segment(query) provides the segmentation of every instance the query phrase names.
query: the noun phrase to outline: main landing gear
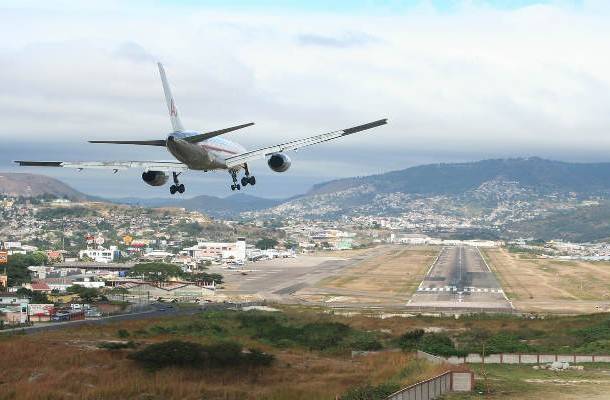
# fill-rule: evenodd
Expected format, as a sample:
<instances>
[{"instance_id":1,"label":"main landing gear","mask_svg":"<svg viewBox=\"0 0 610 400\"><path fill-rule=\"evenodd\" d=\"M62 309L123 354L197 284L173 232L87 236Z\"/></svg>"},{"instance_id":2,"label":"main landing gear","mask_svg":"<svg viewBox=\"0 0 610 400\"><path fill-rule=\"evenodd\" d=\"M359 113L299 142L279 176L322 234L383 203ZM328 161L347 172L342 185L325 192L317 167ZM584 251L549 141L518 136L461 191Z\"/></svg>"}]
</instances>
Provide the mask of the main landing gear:
<instances>
[{"instance_id":1,"label":"main landing gear","mask_svg":"<svg viewBox=\"0 0 610 400\"><path fill-rule=\"evenodd\" d=\"M172 195L176 193L177 192L181 194L185 192L185 187L184 185L179 183L178 177L180 173L173 172L173 178L174 184L170 186L170 192Z\"/></svg>"},{"instance_id":2,"label":"main landing gear","mask_svg":"<svg viewBox=\"0 0 610 400\"><path fill-rule=\"evenodd\" d=\"M230 171L232 177L233 183L231 186L232 191L236 190L240 190L242 186L244 187L248 185L248 184L252 185L256 185L256 180L254 176L251 176L248 168L247 164L244 164L245 174L245 176L241 178L241 186L238 182L237 177L237 173L234 169Z\"/></svg>"}]
</instances>

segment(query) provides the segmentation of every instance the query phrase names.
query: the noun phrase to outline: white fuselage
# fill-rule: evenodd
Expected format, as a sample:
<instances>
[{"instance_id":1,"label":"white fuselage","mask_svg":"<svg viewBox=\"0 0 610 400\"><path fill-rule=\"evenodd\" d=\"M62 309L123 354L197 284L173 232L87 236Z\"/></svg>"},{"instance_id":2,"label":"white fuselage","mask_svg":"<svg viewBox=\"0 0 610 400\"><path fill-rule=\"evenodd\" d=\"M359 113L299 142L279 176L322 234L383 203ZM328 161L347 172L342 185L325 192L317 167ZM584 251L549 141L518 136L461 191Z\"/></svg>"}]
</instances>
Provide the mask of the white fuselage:
<instances>
[{"instance_id":1,"label":"white fuselage","mask_svg":"<svg viewBox=\"0 0 610 400\"><path fill-rule=\"evenodd\" d=\"M197 132L189 131L171 133L167 139L166 145L169 152L178 160L186 164L190 169L208 171L208 170L227 169L225 161L226 158L243 153L247 151L244 147L236 143L221 137L215 137L196 143L188 143L184 138L198 134Z\"/></svg>"}]
</instances>

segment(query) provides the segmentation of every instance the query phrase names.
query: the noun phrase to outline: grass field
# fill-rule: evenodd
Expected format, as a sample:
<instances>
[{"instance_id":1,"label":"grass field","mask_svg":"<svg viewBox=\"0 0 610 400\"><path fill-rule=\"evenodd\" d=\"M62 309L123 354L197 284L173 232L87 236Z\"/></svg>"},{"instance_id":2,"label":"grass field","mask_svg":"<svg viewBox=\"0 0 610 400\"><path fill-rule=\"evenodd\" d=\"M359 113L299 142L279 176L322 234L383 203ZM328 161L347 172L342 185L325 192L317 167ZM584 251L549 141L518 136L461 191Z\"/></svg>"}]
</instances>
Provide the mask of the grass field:
<instances>
[{"instance_id":1,"label":"grass field","mask_svg":"<svg viewBox=\"0 0 610 400\"><path fill-rule=\"evenodd\" d=\"M610 263L604 262L565 261L541 258L527 253L511 253L502 247L498 249L485 249L484 255L490 266L500 279L503 289L518 310L525 311L544 311L564 313L579 312L594 312L607 311L607 305L610 301Z\"/></svg>"},{"instance_id":2,"label":"grass field","mask_svg":"<svg viewBox=\"0 0 610 400\"><path fill-rule=\"evenodd\" d=\"M470 367L475 371L477 383L475 392L467 394L451 394L444 397L448 400L492 399L515 400L533 400L544 399L573 400L582 399L603 400L607 399L610 392L610 364L583 364L585 369L581 371L568 371L556 372L545 370L534 370L532 366L504 365L487 365L475 364Z\"/></svg>"},{"instance_id":3,"label":"grass field","mask_svg":"<svg viewBox=\"0 0 610 400\"><path fill-rule=\"evenodd\" d=\"M406 385L438 373L439 369L400 351L391 351L352 358L348 348L334 348L327 350L312 350L293 343L280 343L259 339L249 331L239 326L237 313L208 313L193 317L172 317L156 320L129 321L30 335L0 336L0 365L6 366L0 370L0 399L64 399L69 398L92 399L297 399L332 399L350 389L368 382L375 385L391 380L397 384ZM118 339L118 330L127 330L130 339L139 344L138 348L165 340L178 339L205 344L220 340L237 340L247 348L254 347L275 355L276 362L270 367L217 370L170 367L157 371L148 371L126 357L132 350L107 350L99 348L100 343ZM290 325L349 320L309 311L292 310L283 316Z\"/></svg>"},{"instance_id":4,"label":"grass field","mask_svg":"<svg viewBox=\"0 0 610 400\"><path fill-rule=\"evenodd\" d=\"M439 248L419 246L388 246L382 253L365 259L353 267L341 271L339 275L327 278L317 284L320 287L352 290L365 296L367 291L373 296L380 293L408 297L413 293L421 282L426 272L438 254Z\"/></svg>"},{"instance_id":5,"label":"grass field","mask_svg":"<svg viewBox=\"0 0 610 400\"><path fill-rule=\"evenodd\" d=\"M494 349L504 352L610 353L610 315L602 314L549 318L532 320L515 316L475 315L458 319L426 317L381 319L363 315L342 316L303 306L277 306L283 311L276 313L224 311L203 313L187 317L167 317L154 320L126 321L30 335L0 335L0 381L0 400L19 399L263 399L278 400L333 399L351 389L367 383L375 385L390 382L403 386L437 374L443 368L425 363L398 349L401 335L416 329L424 329L448 336L461 351L477 351L483 343L488 353ZM205 344L228 340L238 341L246 348L256 348L276 356L273 366L217 369L167 367L156 371L146 370L127 357L130 353L166 340L180 340ZM556 388L557 395L548 398L563 399L575 392L571 386L584 387L593 399L598 395L597 389L608 391L610 374L603 365L592 371L562 373L557 379L569 379L569 390L561 391L562 383L549 382L555 375L546 371L534 371L530 367L488 366L488 379L494 398L534 399L550 387ZM138 343L136 349L114 350L100 349L99 344L120 338ZM340 335L341 342L331 343L327 334L338 323L350 330ZM373 341L381 352L351 357L351 350L367 346ZM585 378L597 383L586 386Z\"/></svg>"}]
</instances>

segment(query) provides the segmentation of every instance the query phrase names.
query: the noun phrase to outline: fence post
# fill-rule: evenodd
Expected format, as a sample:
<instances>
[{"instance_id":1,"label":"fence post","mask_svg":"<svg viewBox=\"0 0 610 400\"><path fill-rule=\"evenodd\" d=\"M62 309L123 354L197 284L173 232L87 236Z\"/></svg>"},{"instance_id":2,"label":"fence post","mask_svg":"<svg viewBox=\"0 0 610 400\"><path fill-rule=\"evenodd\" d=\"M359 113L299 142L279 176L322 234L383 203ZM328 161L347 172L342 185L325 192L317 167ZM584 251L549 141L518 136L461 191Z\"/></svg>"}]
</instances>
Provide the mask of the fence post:
<instances>
[{"instance_id":1,"label":"fence post","mask_svg":"<svg viewBox=\"0 0 610 400\"><path fill-rule=\"evenodd\" d=\"M503 364L503 353L500 353L500 364Z\"/></svg>"},{"instance_id":2,"label":"fence post","mask_svg":"<svg viewBox=\"0 0 610 400\"><path fill-rule=\"evenodd\" d=\"M540 364L540 354L537 354L537 364Z\"/></svg>"}]
</instances>

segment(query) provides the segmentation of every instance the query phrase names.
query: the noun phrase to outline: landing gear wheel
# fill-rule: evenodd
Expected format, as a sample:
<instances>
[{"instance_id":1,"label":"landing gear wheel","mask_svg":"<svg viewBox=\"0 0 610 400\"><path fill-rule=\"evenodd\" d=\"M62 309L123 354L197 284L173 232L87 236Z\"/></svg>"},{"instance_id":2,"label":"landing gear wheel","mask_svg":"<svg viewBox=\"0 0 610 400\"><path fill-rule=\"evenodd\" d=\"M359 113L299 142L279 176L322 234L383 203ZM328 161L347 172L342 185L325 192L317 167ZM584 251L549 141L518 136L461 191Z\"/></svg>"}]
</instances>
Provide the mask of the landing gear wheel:
<instances>
[{"instance_id":1,"label":"landing gear wheel","mask_svg":"<svg viewBox=\"0 0 610 400\"><path fill-rule=\"evenodd\" d=\"M256 184L256 180L254 176L250 176L248 179L248 183L251 185L255 185Z\"/></svg>"},{"instance_id":2,"label":"landing gear wheel","mask_svg":"<svg viewBox=\"0 0 610 400\"><path fill-rule=\"evenodd\" d=\"M238 185L235 185L237 190L239 191L241 188L240 184L236 184Z\"/></svg>"},{"instance_id":3,"label":"landing gear wheel","mask_svg":"<svg viewBox=\"0 0 610 400\"><path fill-rule=\"evenodd\" d=\"M242 177L241 180L241 184L243 187L247 186L247 185L249 182L249 178L245 177Z\"/></svg>"},{"instance_id":4,"label":"landing gear wheel","mask_svg":"<svg viewBox=\"0 0 610 400\"><path fill-rule=\"evenodd\" d=\"M236 186L232 184L231 186L231 190L234 191L236 188Z\"/></svg>"},{"instance_id":5,"label":"landing gear wheel","mask_svg":"<svg viewBox=\"0 0 610 400\"><path fill-rule=\"evenodd\" d=\"M185 192L185 186L182 184L181 184L177 186L177 191L181 194Z\"/></svg>"},{"instance_id":6,"label":"landing gear wheel","mask_svg":"<svg viewBox=\"0 0 610 400\"><path fill-rule=\"evenodd\" d=\"M176 193L178 189L176 185L171 185L170 188L170 194L172 194L172 195Z\"/></svg>"}]
</instances>

